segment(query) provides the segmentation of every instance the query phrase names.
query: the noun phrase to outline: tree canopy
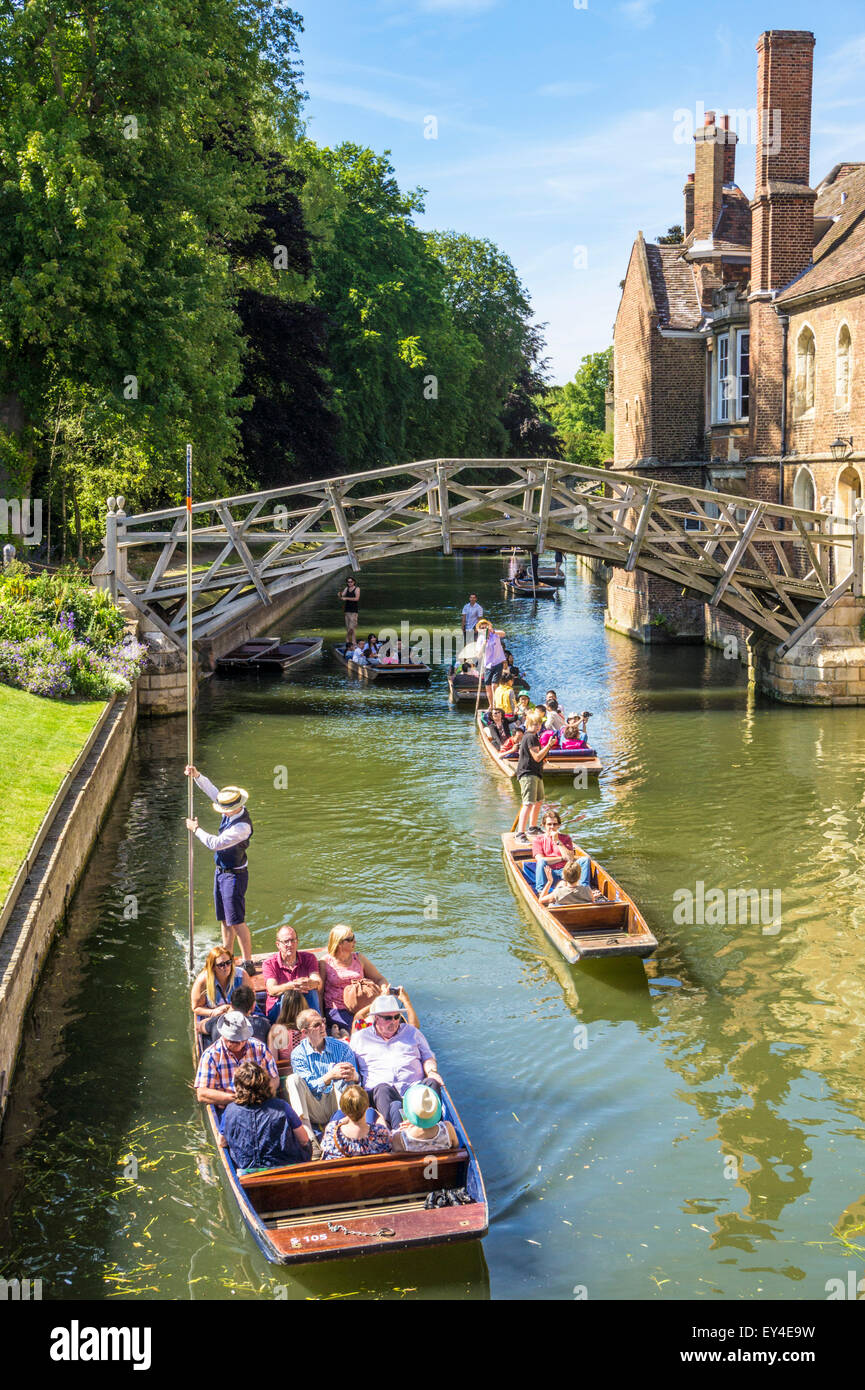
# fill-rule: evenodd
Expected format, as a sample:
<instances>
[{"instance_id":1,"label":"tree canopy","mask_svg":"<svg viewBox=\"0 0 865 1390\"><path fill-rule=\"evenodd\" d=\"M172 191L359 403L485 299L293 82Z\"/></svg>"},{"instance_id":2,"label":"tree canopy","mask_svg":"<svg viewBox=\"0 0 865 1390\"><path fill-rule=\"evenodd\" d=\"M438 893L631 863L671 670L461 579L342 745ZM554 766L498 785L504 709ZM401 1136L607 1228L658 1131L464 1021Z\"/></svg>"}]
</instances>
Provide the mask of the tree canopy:
<instances>
[{"instance_id":1,"label":"tree canopy","mask_svg":"<svg viewBox=\"0 0 865 1390\"><path fill-rule=\"evenodd\" d=\"M193 442L197 495L282 483L423 457L555 453L554 423L540 399L546 380L542 332L511 259L492 242L455 231L421 231L423 190L401 190L389 156L348 142L332 150L313 143L304 129L299 53L302 19L281 0L134 0L0 0L0 346L0 470L47 500L52 538L85 553L101 535L105 496L122 491L133 508L175 503L182 498L184 443Z\"/></svg>"}]
</instances>

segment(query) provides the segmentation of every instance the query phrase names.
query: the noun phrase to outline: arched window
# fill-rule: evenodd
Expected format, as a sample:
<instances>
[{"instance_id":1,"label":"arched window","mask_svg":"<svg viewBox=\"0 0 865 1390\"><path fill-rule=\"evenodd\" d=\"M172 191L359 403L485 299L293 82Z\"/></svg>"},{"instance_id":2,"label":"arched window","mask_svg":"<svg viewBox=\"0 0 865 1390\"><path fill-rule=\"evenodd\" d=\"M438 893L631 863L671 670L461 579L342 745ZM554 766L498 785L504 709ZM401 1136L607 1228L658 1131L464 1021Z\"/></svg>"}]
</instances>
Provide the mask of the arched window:
<instances>
[{"instance_id":1,"label":"arched window","mask_svg":"<svg viewBox=\"0 0 865 1390\"><path fill-rule=\"evenodd\" d=\"M856 501L862 496L862 483L858 470L848 465L841 472L837 480L835 505L836 519L833 525L835 535L852 536ZM835 583L839 582L852 568L853 554L852 543L834 547L835 570L834 568Z\"/></svg>"},{"instance_id":2,"label":"arched window","mask_svg":"<svg viewBox=\"0 0 865 1390\"><path fill-rule=\"evenodd\" d=\"M849 410L852 357L852 342L849 326L845 323L840 326L836 342L835 379L835 410Z\"/></svg>"},{"instance_id":3,"label":"arched window","mask_svg":"<svg viewBox=\"0 0 865 1390\"><path fill-rule=\"evenodd\" d=\"M634 402L634 420L635 424L639 424L641 412L640 401L639 396L636 396Z\"/></svg>"},{"instance_id":4,"label":"arched window","mask_svg":"<svg viewBox=\"0 0 865 1390\"><path fill-rule=\"evenodd\" d=\"M796 356L795 415L800 416L814 408L815 400L815 372L816 354L815 339L812 330L806 326L801 331L797 340Z\"/></svg>"},{"instance_id":5,"label":"arched window","mask_svg":"<svg viewBox=\"0 0 865 1390\"><path fill-rule=\"evenodd\" d=\"M793 488L793 504L796 509L816 511L816 490L812 474L806 467L802 467L796 475Z\"/></svg>"},{"instance_id":6,"label":"arched window","mask_svg":"<svg viewBox=\"0 0 865 1390\"><path fill-rule=\"evenodd\" d=\"M626 399L624 407L624 413L625 423L629 423L629 403Z\"/></svg>"}]
</instances>

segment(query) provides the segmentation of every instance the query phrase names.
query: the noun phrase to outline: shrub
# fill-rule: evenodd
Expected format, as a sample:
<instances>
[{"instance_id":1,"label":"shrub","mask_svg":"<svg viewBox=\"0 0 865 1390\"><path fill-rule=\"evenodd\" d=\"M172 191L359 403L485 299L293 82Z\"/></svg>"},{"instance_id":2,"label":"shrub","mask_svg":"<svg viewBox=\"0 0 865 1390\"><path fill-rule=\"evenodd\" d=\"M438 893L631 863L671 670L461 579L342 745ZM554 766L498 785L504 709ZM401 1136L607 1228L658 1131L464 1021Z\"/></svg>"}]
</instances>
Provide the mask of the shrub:
<instances>
[{"instance_id":1,"label":"shrub","mask_svg":"<svg viewBox=\"0 0 865 1390\"><path fill-rule=\"evenodd\" d=\"M91 588L85 577L75 570L53 574L30 575L25 566L16 565L0 576L0 681L43 696L58 699L72 694L97 699L128 692L143 667L147 649L126 634L125 619L108 594Z\"/></svg>"}]
</instances>

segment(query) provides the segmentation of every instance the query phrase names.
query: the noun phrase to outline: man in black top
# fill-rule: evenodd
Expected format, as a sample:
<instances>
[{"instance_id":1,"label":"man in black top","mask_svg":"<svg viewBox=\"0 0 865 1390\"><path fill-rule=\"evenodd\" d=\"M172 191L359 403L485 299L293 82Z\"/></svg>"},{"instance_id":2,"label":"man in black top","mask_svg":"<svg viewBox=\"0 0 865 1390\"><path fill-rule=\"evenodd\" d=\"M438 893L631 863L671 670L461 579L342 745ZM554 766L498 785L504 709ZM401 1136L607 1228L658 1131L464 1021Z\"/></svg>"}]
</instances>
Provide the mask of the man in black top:
<instances>
[{"instance_id":1,"label":"man in black top","mask_svg":"<svg viewBox=\"0 0 865 1390\"><path fill-rule=\"evenodd\" d=\"M552 746L552 740L544 749L540 747L539 732L542 726L542 719L533 711L526 720L526 731L520 743L516 774L519 783L522 802L515 839L521 844L529 844L529 835L525 832L537 833L540 814L544 796L544 786L542 778L543 763Z\"/></svg>"},{"instance_id":2,"label":"man in black top","mask_svg":"<svg viewBox=\"0 0 865 1390\"><path fill-rule=\"evenodd\" d=\"M346 631L346 644L354 646L356 630L358 624L360 589L355 583L353 576L350 575L343 590L339 592L338 597L344 602L344 616Z\"/></svg>"}]
</instances>

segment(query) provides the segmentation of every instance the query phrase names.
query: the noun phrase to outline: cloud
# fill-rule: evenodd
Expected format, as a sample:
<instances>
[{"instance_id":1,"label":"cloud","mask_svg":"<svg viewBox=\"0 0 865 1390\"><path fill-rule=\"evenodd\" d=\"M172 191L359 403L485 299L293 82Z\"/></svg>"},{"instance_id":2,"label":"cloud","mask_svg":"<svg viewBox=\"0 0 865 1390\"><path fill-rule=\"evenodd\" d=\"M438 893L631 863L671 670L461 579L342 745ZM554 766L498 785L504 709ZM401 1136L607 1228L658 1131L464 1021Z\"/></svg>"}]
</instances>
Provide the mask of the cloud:
<instances>
[{"instance_id":1,"label":"cloud","mask_svg":"<svg viewBox=\"0 0 865 1390\"><path fill-rule=\"evenodd\" d=\"M587 81L560 81L543 85L537 89L537 95L546 97L561 98L573 97L587 94L597 89L598 83Z\"/></svg>"},{"instance_id":2,"label":"cloud","mask_svg":"<svg viewBox=\"0 0 865 1390\"><path fill-rule=\"evenodd\" d=\"M420 9L429 13L453 14L458 17L469 16L487 11L494 7L499 0L420 0Z\"/></svg>"},{"instance_id":3,"label":"cloud","mask_svg":"<svg viewBox=\"0 0 865 1390\"><path fill-rule=\"evenodd\" d=\"M491 127L464 121L455 115L449 114L444 104L431 98L422 106L406 102L397 97L391 97L380 91L335 81L321 81L314 79L306 82L306 89L312 101L328 102L361 110L405 124L417 126L421 131L427 116L435 115L442 129L471 133L488 138L496 133ZM315 115L314 109L310 114Z\"/></svg>"},{"instance_id":4,"label":"cloud","mask_svg":"<svg viewBox=\"0 0 865 1390\"><path fill-rule=\"evenodd\" d=\"M628 23L639 29L645 29L654 23L655 17L654 11L657 0L627 0L627 2L619 5L619 11Z\"/></svg>"}]
</instances>

